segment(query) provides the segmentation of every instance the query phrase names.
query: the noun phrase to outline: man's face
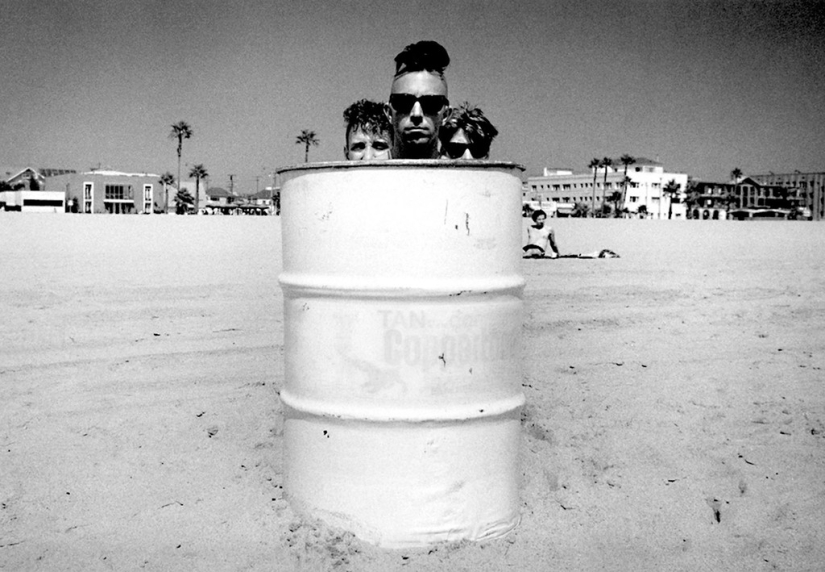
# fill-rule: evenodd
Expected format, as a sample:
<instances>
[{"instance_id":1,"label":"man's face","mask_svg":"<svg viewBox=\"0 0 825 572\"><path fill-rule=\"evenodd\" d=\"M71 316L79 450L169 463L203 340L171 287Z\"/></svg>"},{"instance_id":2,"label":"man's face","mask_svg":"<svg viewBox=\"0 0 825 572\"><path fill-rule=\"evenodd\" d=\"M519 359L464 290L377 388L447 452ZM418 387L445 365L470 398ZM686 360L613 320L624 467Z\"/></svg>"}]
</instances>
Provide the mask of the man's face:
<instances>
[{"instance_id":1,"label":"man's face","mask_svg":"<svg viewBox=\"0 0 825 572\"><path fill-rule=\"evenodd\" d=\"M363 160L383 160L390 159L390 138L388 133L365 133L360 127L349 131L345 154L348 160L356 161Z\"/></svg>"},{"instance_id":2,"label":"man's face","mask_svg":"<svg viewBox=\"0 0 825 572\"><path fill-rule=\"evenodd\" d=\"M390 101L396 146L401 152L396 158L437 158L437 134L447 107L447 86L445 80L439 76L426 71L419 71L405 74L395 79L392 85ZM392 95L402 96L397 98Z\"/></svg>"},{"instance_id":3,"label":"man's face","mask_svg":"<svg viewBox=\"0 0 825 572\"><path fill-rule=\"evenodd\" d=\"M470 142L464 130L459 128L454 134L442 150L442 153L447 157L451 159L475 159L470 149Z\"/></svg>"}]
</instances>

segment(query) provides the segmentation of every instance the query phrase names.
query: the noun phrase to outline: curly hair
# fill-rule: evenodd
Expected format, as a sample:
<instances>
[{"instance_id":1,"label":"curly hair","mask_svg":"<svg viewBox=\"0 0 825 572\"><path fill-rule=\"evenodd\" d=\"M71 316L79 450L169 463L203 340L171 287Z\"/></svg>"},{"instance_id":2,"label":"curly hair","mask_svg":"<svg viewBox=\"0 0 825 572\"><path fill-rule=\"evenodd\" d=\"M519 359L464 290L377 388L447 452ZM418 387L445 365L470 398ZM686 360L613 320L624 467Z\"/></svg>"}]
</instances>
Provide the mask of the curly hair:
<instances>
[{"instance_id":1,"label":"curly hair","mask_svg":"<svg viewBox=\"0 0 825 572\"><path fill-rule=\"evenodd\" d=\"M385 135L392 136L393 130L386 104L366 99L362 99L357 101L345 109L343 116L346 129L344 134L347 138L352 130L359 129L369 134L378 135Z\"/></svg>"},{"instance_id":2,"label":"curly hair","mask_svg":"<svg viewBox=\"0 0 825 572\"><path fill-rule=\"evenodd\" d=\"M441 126L439 130L439 139L442 145L447 145L459 129L463 129L471 145L475 148L474 157L479 158L488 156L493 139L498 135L498 131L479 108L464 101L459 107L451 109Z\"/></svg>"},{"instance_id":3,"label":"curly hair","mask_svg":"<svg viewBox=\"0 0 825 572\"><path fill-rule=\"evenodd\" d=\"M395 57L396 70L395 77L411 72L422 71L427 71L443 77L444 71L450 64L450 58L445 48L435 41L421 41L407 46Z\"/></svg>"}]
</instances>

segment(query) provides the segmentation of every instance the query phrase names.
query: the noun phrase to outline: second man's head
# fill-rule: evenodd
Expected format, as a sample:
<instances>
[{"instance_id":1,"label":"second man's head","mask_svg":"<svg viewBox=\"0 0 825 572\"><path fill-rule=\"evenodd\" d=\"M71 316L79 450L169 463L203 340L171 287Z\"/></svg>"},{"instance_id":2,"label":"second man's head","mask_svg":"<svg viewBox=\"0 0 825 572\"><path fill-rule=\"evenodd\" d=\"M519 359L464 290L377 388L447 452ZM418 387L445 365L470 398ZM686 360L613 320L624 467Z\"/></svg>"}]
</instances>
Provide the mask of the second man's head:
<instances>
[{"instance_id":1,"label":"second man's head","mask_svg":"<svg viewBox=\"0 0 825 572\"><path fill-rule=\"evenodd\" d=\"M422 41L406 47L395 59L396 69L391 88L389 103L394 134L393 158L402 159L433 159L438 157L438 132L449 105L447 83L443 73L450 62L449 55L441 45L433 41Z\"/></svg>"}]
</instances>

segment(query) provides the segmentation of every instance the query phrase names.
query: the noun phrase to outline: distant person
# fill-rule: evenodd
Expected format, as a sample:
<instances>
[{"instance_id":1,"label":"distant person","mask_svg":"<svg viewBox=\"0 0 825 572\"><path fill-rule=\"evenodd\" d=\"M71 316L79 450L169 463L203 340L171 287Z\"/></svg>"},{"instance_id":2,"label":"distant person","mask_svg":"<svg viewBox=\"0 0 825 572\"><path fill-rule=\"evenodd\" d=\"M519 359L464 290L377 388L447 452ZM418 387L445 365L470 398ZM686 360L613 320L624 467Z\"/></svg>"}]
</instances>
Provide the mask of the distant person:
<instances>
[{"instance_id":1,"label":"distant person","mask_svg":"<svg viewBox=\"0 0 825 572\"><path fill-rule=\"evenodd\" d=\"M385 160L391 158L392 138L392 127L386 105L366 99L361 99L348 107L343 113L346 129L345 157L350 161L371 160Z\"/></svg>"},{"instance_id":2,"label":"distant person","mask_svg":"<svg viewBox=\"0 0 825 572\"><path fill-rule=\"evenodd\" d=\"M583 259L606 258L619 258L620 255L611 250L607 249L604 249L590 253L570 254L560 255L559 258L578 258Z\"/></svg>"},{"instance_id":3,"label":"distant person","mask_svg":"<svg viewBox=\"0 0 825 572\"><path fill-rule=\"evenodd\" d=\"M389 103L393 128L393 159L437 159L439 154L438 149L438 132L449 106L448 90L444 72L450 62L449 54L441 45L433 41L421 41L407 46L395 57L396 69L390 92Z\"/></svg>"},{"instance_id":4,"label":"distant person","mask_svg":"<svg viewBox=\"0 0 825 572\"><path fill-rule=\"evenodd\" d=\"M545 224L547 216L543 210L539 209L532 213L532 219L534 224L528 227L528 238L527 243L523 248L524 254L524 258L556 258L560 255L556 243L553 229ZM546 254L549 249L551 253L549 256Z\"/></svg>"},{"instance_id":5,"label":"distant person","mask_svg":"<svg viewBox=\"0 0 825 572\"><path fill-rule=\"evenodd\" d=\"M492 141L498 135L498 131L485 116L481 109L464 102L460 107L451 109L443 122L439 132L439 138L441 145L441 157L449 159L488 159Z\"/></svg>"}]
</instances>

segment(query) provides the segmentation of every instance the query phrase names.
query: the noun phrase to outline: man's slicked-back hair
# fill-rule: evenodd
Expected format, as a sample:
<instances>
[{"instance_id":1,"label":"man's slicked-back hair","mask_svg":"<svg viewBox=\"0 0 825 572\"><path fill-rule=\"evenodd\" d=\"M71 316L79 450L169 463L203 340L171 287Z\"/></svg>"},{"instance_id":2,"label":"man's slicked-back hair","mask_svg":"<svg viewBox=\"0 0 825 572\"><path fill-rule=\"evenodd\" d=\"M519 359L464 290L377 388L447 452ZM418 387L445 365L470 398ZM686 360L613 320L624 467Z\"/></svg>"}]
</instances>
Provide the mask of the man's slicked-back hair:
<instances>
[{"instance_id":1,"label":"man's slicked-back hair","mask_svg":"<svg viewBox=\"0 0 825 572\"><path fill-rule=\"evenodd\" d=\"M421 41L407 46L395 58L396 68L395 77L411 72L426 71L436 74L443 77L445 69L449 66L450 58L445 48L435 41Z\"/></svg>"},{"instance_id":2,"label":"man's slicked-back hair","mask_svg":"<svg viewBox=\"0 0 825 572\"><path fill-rule=\"evenodd\" d=\"M345 133L348 139L351 130L359 129L369 134L378 135L386 134L387 136L392 137L393 129L386 104L366 99L361 99L346 108L343 114L346 129Z\"/></svg>"}]
</instances>

